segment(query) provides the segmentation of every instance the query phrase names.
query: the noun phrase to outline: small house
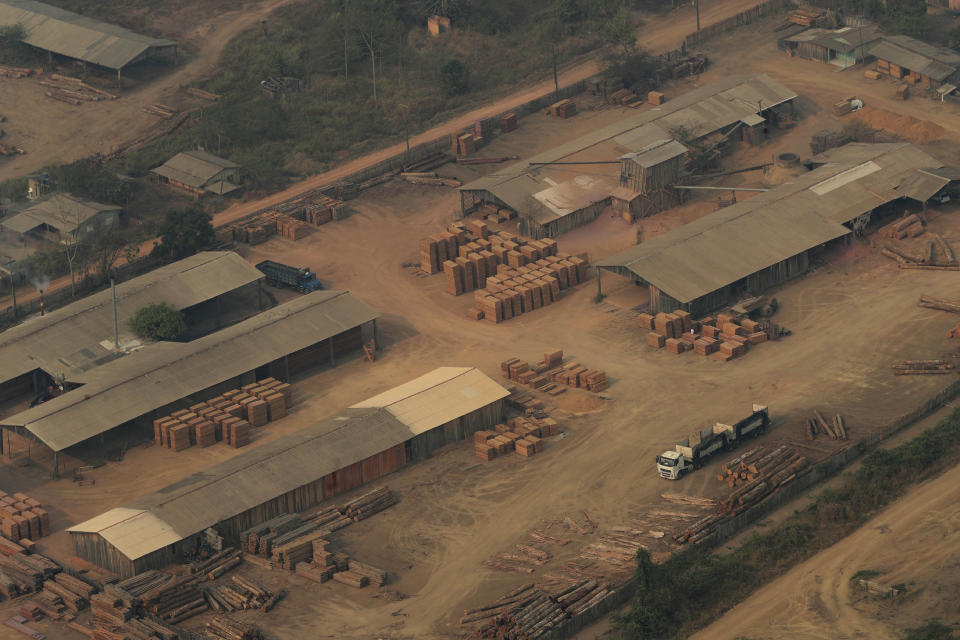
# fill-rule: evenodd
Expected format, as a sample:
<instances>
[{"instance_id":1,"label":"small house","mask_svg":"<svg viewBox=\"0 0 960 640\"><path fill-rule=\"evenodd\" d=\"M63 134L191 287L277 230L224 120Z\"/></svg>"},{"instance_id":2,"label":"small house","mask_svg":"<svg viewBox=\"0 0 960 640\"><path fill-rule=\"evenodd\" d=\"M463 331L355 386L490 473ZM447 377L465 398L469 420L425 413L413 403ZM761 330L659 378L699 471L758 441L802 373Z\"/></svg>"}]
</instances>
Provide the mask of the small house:
<instances>
[{"instance_id":1,"label":"small house","mask_svg":"<svg viewBox=\"0 0 960 640\"><path fill-rule=\"evenodd\" d=\"M835 30L825 29L808 29L784 39L784 48L793 55L810 60L814 60L844 68L863 62L869 54L870 48L882 38L882 34L874 26L862 26L860 27L847 27Z\"/></svg>"},{"instance_id":2,"label":"small house","mask_svg":"<svg viewBox=\"0 0 960 640\"><path fill-rule=\"evenodd\" d=\"M198 196L208 192L222 196L240 189L240 165L206 152L198 150L181 152L159 167L151 170L159 182L169 184L193 193Z\"/></svg>"},{"instance_id":3,"label":"small house","mask_svg":"<svg viewBox=\"0 0 960 640\"><path fill-rule=\"evenodd\" d=\"M85 235L98 231L117 226L122 209L119 206L99 203L66 194L55 194L36 203L2 223L3 229L10 230L23 234L31 233L36 235L51 237L64 244L70 244Z\"/></svg>"},{"instance_id":4,"label":"small house","mask_svg":"<svg viewBox=\"0 0 960 640\"><path fill-rule=\"evenodd\" d=\"M956 85L960 79L960 53L948 48L937 46L906 36L885 36L870 49L870 54L877 58L877 71L898 80L903 80L928 89L937 89L947 83Z\"/></svg>"}]
</instances>

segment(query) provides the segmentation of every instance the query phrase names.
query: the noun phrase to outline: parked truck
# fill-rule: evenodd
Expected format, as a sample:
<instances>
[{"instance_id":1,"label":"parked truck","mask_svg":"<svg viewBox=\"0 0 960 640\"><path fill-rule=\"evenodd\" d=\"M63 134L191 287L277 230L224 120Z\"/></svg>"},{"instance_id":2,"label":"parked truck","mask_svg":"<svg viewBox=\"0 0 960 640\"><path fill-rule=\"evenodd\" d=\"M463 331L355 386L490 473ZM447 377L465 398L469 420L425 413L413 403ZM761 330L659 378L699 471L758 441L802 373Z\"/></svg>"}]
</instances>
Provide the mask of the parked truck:
<instances>
[{"instance_id":1,"label":"parked truck","mask_svg":"<svg viewBox=\"0 0 960 640\"><path fill-rule=\"evenodd\" d=\"M267 281L273 285L290 287L302 293L308 293L323 289L322 284L308 268L297 268L270 260L266 260L257 264L256 268L266 275Z\"/></svg>"},{"instance_id":2,"label":"parked truck","mask_svg":"<svg viewBox=\"0 0 960 640\"><path fill-rule=\"evenodd\" d=\"M660 477L672 480L679 479L682 475L698 468L711 456L719 452L728 450L739 445L747 436L757 437L769 426L768 408L763 405L754 404L752 414L733 425L716 423L711 427L693 433L686 439L676 444L674 450L665 452L655 458Z\"/></svg>"}]
</instances>

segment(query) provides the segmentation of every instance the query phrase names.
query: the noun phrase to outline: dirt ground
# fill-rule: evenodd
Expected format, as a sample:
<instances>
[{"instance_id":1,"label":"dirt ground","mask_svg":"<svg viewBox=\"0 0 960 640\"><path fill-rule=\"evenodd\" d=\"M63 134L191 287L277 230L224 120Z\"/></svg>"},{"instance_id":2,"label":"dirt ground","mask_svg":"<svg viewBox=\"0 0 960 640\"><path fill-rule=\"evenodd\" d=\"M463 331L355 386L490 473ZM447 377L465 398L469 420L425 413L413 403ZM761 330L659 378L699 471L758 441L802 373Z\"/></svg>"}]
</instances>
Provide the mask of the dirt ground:
<instances>
[{"instance_id":1,"label":"dirt ground","mask_svg":"<svg viewBox=\"0 0 960 640\"><path fill-rule=\"evenodd\" d=\"M916 406L955 378L951 376L894 377L888 367L893 359L953 356L960 345L943 337L956 317L915 306L918 293L956 297L956 272L899 271L866 240L836 247L817 259L814 272L773 292L782 305L775 321L794 331L791 337L755 347L745 357L725 364L688 353L679 357L647 347L632 310L646 301L645 290L609 274L602 275L606 301L594 303L595 282L585 283L553 305L499 325L466 319L471 296L452 297L443 291L443 277L419 278L402 264L416 260L418 240L452 219L460 200L453 190L391 182L370 190L350 203L353 215L295 242L279 238L242 251L251 262L269 257L313 268L328 288L348 289L381 311L382 351L373 365L356 358L297 380L292 415L260 430L251 446L256 446L438 366L477 366L492 376L499 375L499 362L513 355L535 361L546 351L562 347L568 357L607 371L612 386L599 397L571 390L553 410L564 431L535 458L508 457L481 464L468 442L453 446L384 480L401 497L400 505L335 534L333 543L392 574L388 589L408 597L396 601L373 589L354 591L340 584L308 585L295 576L285 581L291 594L272 614L250 616L277 638L441 638L457 635L456 617L463 609L483 605L521 583L545 579L582 546L665 505L659 494L669 491L695 496L716 496L722 488L710 468L673 483L657 478L652 459L697 426L741 418L755 401L770 405L774 423L762 444L790 441L821 457L845 443L803 441L802 419L815 407L845 415L853 440ZM0 487L30 493L51 507L55 531L237 454L221 446L178 453L147 446L129 451L124 461L94 470L95 485L81 487L66 479L50 482L38 467L0 469ZM836 123L828 106L867 80L851 71L842 77L821 65L783 57L747 56L720 40L713 69L701 78L671 86L669 96L732 71L765 70L801 94L804 119L792 133L780 135L759 149L743 149L728 161L733 167L788 150L809 157L809 133ZM483 561L524 541L530 528L545 528L573 542L551 550L557 556L530 576L502 573L483 566ZM594 261L634 244L637 228L607 214L590 225L559 238L561 251L589 251ZM525 154L565 133L540 115L522 120L519 133L494 140L490 155ZM706 197L643 221L644 233L659 233L710 211ZM960 129L958 113L918 99L908 104L914 116L933 120L953 138ZM960 207L952 205L930 211L930 228L960 243ZM586 510L599 529L584 537L562 529L556 522ZM879 95L866 103L895 112L905 106L892 100L892 86L880 81L865 85ZM68 543L62 530L41 541L41 549L66 560ZM585 112L570 121L570 129L606 121L609 111ZM771 35L757 28L736 33L759 41ZM246 567L264 580L277 580L278 573ZM479 168L443 167L441 172L476 172ZM203 624L203 615L186 626Z\"/></svg>"},{"instance_id":2,"label":"dirt ground","mask_svg":"<svg viewBox=\"0 0 960 640\"><path fill-rule=\"evenodd\" d=\"M720 620L692 636L693 640L732 640L736 638L818 640L853 638L896 640L903 637L904 628L919 626L929 618L939 618L946 625L960 624L956 603L960 597L960 575L957 570L960 557L960 465L937 478L917 487L851 535L798 566L725 614ZM851 579L859 571L879 571L871 581L885 588L900 584L906 585L905 593L891 599L868 594Z\"/></svg>"},{"instance_id":3,"label":"dirt ground","mask_svg":"<svg viewBox=\"0 0 960 640\"><path fill-rule=\"evenodd\" d=\"M157 118L141 111L144 106L160 103L182 109L202 103L179 90L199 78L207 77L215 71L222 51L229 41L279 7L294 0L266 0L243 9L210 13L191 8L158 16L147 22L181 43L181 62L171 70L163 73L155 69L133 70L117 100L84 103L77 106L44 97L44 88L37 77L18 79L0 76L0 113L7 118L2 127L5 131L4 142L23 146L27 153L21 156L0 157L0 181L21 176L51 164L69 162L100 153L108 153L125 141L136 138L157 124Z\"/></svg>"}]
</instances>

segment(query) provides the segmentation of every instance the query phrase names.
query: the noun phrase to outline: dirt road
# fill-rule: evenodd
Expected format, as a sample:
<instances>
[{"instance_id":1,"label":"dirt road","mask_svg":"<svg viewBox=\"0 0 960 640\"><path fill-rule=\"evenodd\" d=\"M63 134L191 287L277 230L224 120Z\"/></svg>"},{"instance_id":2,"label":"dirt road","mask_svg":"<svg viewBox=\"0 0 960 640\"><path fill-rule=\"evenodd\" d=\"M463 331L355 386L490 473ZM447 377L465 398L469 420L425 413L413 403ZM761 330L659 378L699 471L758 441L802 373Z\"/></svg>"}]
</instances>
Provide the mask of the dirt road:
<instances>
[{"instance_id":1,"label":"dirt road","mask_svg":"<svg viewBox=\"0 0 960 640\"><path fill-rule=\"evenodd\" d=\"M405 148L405 141L362 156L326 172L312 176L283 191L258 200L241 203L216 215L215 224L219 226L255 212L260 209L282 202L308 190L338 181L351 174L403 152ZM554 87L553 79L549 78L494 102L470 111L410 138L410 145L416 145L463 130L478 120L504 113L550 92ZM678 48L685 37L695 30L695 15L691 7L685 7L649 20L639 29L638 44L652 53ZM714 4L701 14L701 26L708 26L757 5L757 0L726 0ZM588 78L602 71L601 61L594 58L563 71L560 75L560 86L566 86Z\"/></svg>"},{"instance_id":2,"label":"dirt road","mask_svg":"<svg viewBox=\"0 0 960 640\"><path fill-rule=\"evenodd\" d=\"M957 622L956 597L960 584L956 571L960 551L960 465L910 492L845 539L798 566L730 611L715 623L693 636L693 640L731 640L738 637L809 640L830 640L840 638L870 638L878 640L896 640L903 637L903 628L918 626L930 617L939 617L947 625ZM884 602L866 595L851 579L857 571L880 571L871 581L887 587L900 583L907 585L907 592L893 601Z\"/></svg>"},{"instance_id":3,"label":"dirt road","mask_svg":"<svg viewBox=\"0 0 960 640\"><path fill-rule=\"evenodd\" d=\"M210 76L216 69L225 46L240 33L257 24L260 19L293 0L266 0L260 4L239 10L215 14L193 22L190 15L181 16L188 26L182 30L181 44L192 46L189 61L171 72L125 93L118 100L72 105L45 98L43 86L35 79L0 78L0 112L8 119L4 124L8 139L27 148L27 155L0 159L0 180L21 176L53 163L71 162L98 153L107 153L124 141L135 138L157 122L156 118L141 111L142 107L158 102L178 107L193 100L178 92L179 88L197 79ZM172 27L172 17L166 17L164 25Z\"/></svg>"}]
</instances>

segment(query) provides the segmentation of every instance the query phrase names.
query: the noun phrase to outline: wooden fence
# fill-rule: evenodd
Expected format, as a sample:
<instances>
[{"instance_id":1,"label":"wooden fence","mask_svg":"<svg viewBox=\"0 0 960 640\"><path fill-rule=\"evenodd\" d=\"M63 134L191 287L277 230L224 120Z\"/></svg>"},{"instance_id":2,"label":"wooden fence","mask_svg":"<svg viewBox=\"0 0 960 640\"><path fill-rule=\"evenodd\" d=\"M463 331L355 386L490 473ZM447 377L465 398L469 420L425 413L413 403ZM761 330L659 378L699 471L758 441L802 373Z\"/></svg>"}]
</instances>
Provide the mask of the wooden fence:
<instances>
[{"instance_id":1,"label":"wooden fence","mask_svg":"<svg viewBox=\"0 0 960 640\"><path fill-rule=\"evenodd\" d=\"M707 26L700 29L699 33L693 32L685 38L684 43L686 47L696 46L723 33L751 23L761 18L778 13L792 5L791 0L767 0L762 3L722 21Z\"/></svg>"}]
</instances>

